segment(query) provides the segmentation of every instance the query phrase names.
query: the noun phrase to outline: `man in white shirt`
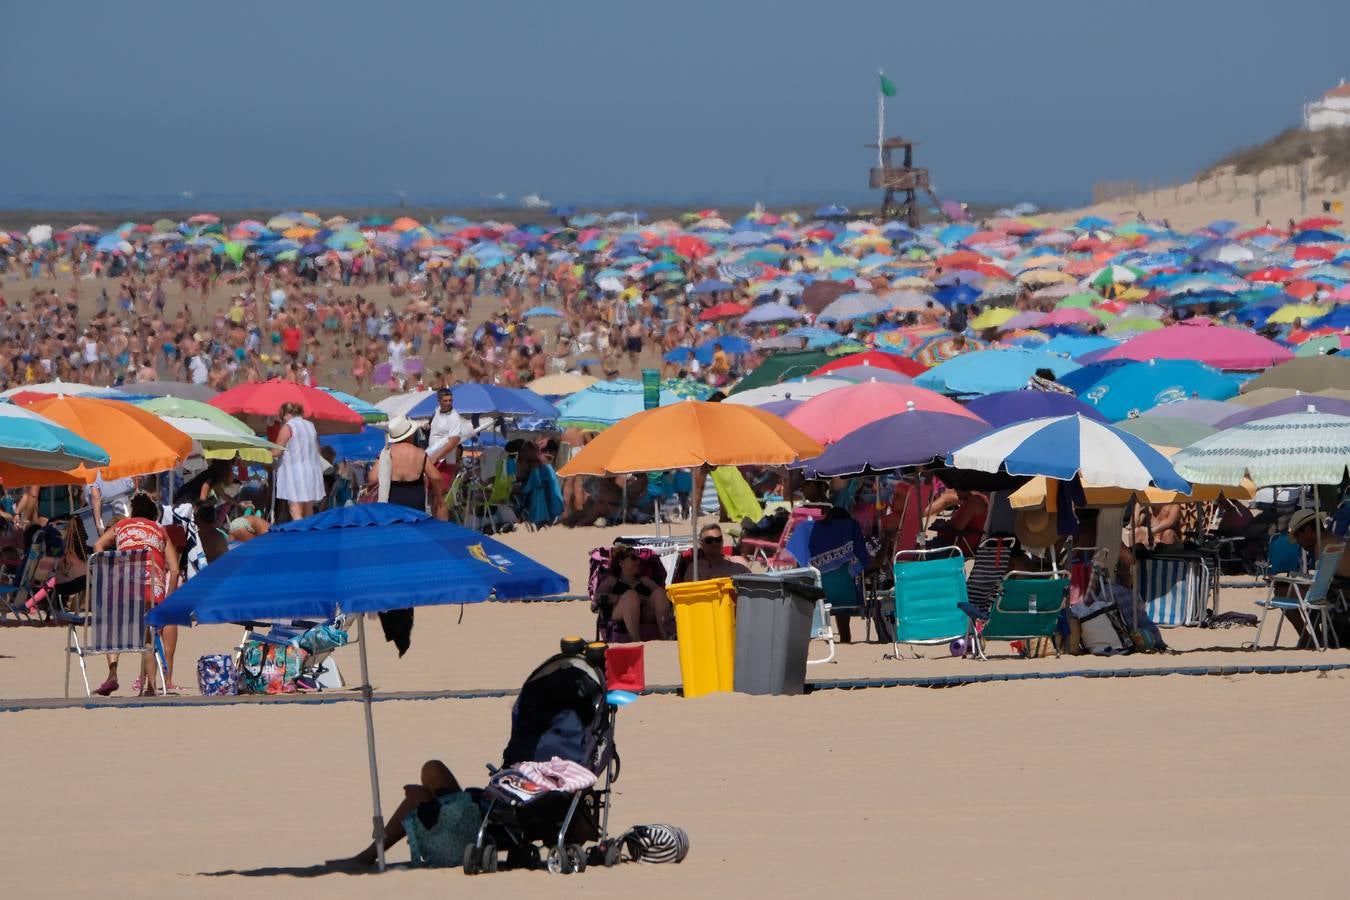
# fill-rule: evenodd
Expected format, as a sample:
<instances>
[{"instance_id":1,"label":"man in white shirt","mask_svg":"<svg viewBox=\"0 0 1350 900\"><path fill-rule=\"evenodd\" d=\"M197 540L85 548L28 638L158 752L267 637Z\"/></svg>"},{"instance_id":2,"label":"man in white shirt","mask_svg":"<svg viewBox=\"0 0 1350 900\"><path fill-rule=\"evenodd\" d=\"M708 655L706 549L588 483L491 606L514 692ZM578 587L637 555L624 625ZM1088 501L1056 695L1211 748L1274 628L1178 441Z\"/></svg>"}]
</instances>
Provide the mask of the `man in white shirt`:
<instances>
[{"instance_id":1,"label":"man in white shirt","mask_svg":"<svg viewBox=\"0 0 1350 900\"><path fill-rule=\"evenodd\" d=\"M443 387L438 390L438 410L431 420L428 436L428 456L443 476L445 485L451 485L458 470L459 449L464 440L473 433L458 413L454 411L452 388ZM444 503L437 503L433 505L436 518L448 520L448 510Z\"/></svg>"}]
</instances>

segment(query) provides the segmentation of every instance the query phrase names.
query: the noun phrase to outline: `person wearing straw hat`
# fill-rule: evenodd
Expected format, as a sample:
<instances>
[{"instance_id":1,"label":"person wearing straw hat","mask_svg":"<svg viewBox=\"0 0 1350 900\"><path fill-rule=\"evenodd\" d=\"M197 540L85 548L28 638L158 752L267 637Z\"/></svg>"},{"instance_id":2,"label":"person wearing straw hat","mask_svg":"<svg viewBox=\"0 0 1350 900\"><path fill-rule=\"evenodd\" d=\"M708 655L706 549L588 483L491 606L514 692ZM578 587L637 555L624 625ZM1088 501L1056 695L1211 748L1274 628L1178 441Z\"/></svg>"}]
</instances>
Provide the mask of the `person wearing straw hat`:
<instances>
[{"instance_id":1,"label":"person wearing straw hat","mask_svg":"<svg viewBox=\"0 0 1350 900\"><path fill-rule=\"evenodd\" d=\"M426 452L412 442L421 428L402 415L391 418L387 425L388 443L368 476L368 483L378 486L378 501L401 505L421 511L426 511L428 489L436 496L442 487L441 474Z\"/></svg>"}]
</instances>

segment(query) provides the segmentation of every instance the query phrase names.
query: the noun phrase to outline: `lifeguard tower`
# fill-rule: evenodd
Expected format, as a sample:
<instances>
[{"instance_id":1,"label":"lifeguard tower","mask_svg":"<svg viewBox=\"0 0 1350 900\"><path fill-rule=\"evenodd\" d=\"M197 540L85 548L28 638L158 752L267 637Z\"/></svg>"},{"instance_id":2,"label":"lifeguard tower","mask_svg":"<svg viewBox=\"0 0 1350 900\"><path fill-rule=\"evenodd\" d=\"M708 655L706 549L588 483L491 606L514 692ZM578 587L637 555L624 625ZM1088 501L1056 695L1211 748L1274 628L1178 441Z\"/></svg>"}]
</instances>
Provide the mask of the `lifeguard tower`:
<instances>
[{"instance_id":1,"label":"lifeguard tower","mask_svg":"<svg viewBox=\"0 0 1350 900\"><path fill-rule=\"evenodd\" d=\"M913 154L914 142L900 137L891 137L884 140L880 145L870 144L865 146L879 150L879 165L870 170L870 188L882 188L885 192L881 209L882 219L901 218L912 228L919 225L918 191L922 190L932 198L934 205L941 209L940 204L930 185L928 169L913 166ZM898 165L894 162L892 153L903 150L902 160Z\"/></svg>"}]
</instances>

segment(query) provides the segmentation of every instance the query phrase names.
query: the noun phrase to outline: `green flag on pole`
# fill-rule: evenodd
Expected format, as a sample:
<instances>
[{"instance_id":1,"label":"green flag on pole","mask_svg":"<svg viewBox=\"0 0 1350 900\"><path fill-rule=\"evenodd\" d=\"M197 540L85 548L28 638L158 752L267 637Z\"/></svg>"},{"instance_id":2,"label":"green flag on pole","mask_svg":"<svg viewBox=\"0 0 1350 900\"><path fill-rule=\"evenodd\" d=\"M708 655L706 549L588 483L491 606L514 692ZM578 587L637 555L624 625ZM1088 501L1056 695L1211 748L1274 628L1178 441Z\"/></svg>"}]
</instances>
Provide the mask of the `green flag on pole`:
<instances>
[{"instance_id":1,"label":"green flag on pole","mask_svg":"<svg viewBox=\"0 0 1350 900\"><path fill-rule=\"evenodd\" d=\"M883 74L879 74L880 84L880 88L881 94L887 97L894 97L897 91L893 82Z\"/></svg>"}]
</instances>

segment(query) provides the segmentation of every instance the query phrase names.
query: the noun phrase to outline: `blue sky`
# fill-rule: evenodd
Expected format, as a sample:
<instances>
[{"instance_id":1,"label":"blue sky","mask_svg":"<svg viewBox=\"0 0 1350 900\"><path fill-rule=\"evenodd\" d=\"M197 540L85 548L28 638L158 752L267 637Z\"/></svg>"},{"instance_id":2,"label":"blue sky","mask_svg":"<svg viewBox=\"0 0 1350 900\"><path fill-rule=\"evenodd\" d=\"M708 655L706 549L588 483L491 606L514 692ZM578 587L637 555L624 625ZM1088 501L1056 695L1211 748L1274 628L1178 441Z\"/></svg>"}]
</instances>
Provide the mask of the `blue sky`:
<instances>
[{"instance_id":1,"label":"blue sky","mask_svg":"<svg viewBox=\"0 0 1350 900\"><path fill-rule=\"evenodd\" d=\"M1067 2L718 2L382 2L90 3L65 0L7 4L0 33L0 82L7 87L0 138L0 198L194 193L276 199L355 195L466 202L536 193L553 202L858 200L865 197L880 66L900 90L888 105L888 132L914 137L944 199L1072 201L1086 196L1094 179L1184 180L1218 155L1298 122L1301 105L1350 74L1350 3L1340 0L1269 3L1250 0L1139 0L1126 4Z\"/></svg>"}]
</instances>

